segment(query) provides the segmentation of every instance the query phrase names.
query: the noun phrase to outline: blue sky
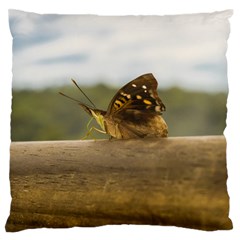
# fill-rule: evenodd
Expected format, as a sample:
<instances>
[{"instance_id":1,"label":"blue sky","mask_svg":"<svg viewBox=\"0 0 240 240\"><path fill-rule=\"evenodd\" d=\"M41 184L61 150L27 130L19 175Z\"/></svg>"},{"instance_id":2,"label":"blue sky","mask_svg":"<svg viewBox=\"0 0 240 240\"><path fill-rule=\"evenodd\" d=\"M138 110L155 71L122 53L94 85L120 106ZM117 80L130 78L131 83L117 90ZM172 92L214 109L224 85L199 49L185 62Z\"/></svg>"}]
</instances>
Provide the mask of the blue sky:
<instances>
[{"instance_id":1,"label":"blue sky","mask_svg":"<svg viewBox=\"0 0 240 240\"><path fill-rule=\"evenodd\" d=\"M226 19L231 15L231 11L220 12L216 14L203 14L168 16L128 16L120 17L85 15L61 15L47 14L43 15L13 10L9 10L9 17L10 28L13 38L13 88L42 88L52 86L60 86L64 84L70 84L70 79L74 77L80 85L89 85L102 82L111 86L120 87L127 82L142 74L152 72L158 81L160 89L176 86L191 90L208 91L227 91L227 75L226 60L227 40L229 33L229 24Z\"/></svg>"}]
</instances>

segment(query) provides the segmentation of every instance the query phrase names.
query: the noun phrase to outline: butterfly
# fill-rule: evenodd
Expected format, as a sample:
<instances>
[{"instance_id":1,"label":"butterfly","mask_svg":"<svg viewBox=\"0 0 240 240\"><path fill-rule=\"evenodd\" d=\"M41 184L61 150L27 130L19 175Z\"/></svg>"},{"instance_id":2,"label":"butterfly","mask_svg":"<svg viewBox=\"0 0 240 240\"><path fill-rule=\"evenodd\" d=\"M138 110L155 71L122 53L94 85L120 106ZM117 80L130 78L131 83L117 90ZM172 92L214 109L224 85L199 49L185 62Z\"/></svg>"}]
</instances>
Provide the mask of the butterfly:
<instances>
[{"instance_id":1,"label":"butterfly","mask_svg":"<svg viewBox=\"0 0 240 240\"><path fill-rule=\"evenodd\" d=\"M93 117L100 126L101 130L93 128L89 130L89 134L94 129L100 132L110 135L111 138L122 139L140 138L149 137L167 137L168 133L168 127L161 113L167 109L159 97L157 91L158 83L152 73L147 73L136 78L125 85L120 89L112 99L106 111L97 109L91 101L73 79L72 81L91 103L93 107L87 105L60 92L60 94L73 100L78 102L78 103L89 115Z\"/></svg>"}]
</instances>

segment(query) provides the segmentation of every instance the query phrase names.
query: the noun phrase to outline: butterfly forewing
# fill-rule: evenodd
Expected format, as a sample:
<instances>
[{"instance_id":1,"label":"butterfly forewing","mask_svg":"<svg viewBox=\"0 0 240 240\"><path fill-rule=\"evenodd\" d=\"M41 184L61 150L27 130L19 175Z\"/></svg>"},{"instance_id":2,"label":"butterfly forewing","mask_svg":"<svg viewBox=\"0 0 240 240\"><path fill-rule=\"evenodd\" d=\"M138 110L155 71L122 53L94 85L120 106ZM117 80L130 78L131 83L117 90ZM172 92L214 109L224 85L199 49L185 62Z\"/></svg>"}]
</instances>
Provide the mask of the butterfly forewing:
<instances>
[{"instance_id":1,"label":"butterfly forewing","mask_svg":"<svg viewBox=\"0 0 240 240\"><path fill-rule=\"evenodd\" d=\"M127 84L121 88L113 98L108 108L107 113L109 115L117 115L121 114L129 109L145 111L146 112L160 113L165 110L165 107L161 100L158 96L157 91L157 82L153 75L150 73L141 76L135 79Z\"/></svg>"}]
</instances>

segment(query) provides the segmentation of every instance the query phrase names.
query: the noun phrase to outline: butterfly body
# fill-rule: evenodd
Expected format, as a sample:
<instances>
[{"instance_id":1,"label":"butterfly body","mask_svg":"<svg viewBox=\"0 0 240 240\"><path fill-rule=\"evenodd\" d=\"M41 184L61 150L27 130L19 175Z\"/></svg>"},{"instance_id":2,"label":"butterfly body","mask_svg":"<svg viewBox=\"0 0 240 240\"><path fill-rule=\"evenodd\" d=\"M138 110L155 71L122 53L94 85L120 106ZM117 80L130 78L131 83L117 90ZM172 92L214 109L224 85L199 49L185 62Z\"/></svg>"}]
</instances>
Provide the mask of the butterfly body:
<instances>
[{"instance_id":1,"label":"butterfly body","mask_svg":"<svg viewBox=\"0 0 240 240\"><path fill-rule=\"evenodd\" d=\"M151 73L148 73L140 76L127 84L120 89L113 98L108 107L107 111L105 111L90 107L80 102L79 105L89 114L96 119L97 123L100 125L102 132L108 134L112 137L118 139L142 138L145 137L167 137L168 133L168 127L162 116L162 112L166 109L164 104L162 102L157 93L157 81Z\"/></svg>"}]
</instances>

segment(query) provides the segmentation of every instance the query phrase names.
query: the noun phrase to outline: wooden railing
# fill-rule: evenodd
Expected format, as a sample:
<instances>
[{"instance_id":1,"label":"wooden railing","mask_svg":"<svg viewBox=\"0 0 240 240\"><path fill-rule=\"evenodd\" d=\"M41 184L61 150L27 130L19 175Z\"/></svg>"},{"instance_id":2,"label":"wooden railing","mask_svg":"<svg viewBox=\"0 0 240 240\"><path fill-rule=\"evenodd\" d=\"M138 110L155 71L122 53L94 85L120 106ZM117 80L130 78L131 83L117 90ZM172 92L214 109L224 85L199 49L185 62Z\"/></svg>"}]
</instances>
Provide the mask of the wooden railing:
<instances>
[{"instance_id":1,"label":"wooden railing","mask_svg":"<svg viewBox=\"0 0 240 240\"><path fill-rule=\"evenodd\" d=\"M179 137L160 139L70 141L28 142L12 142L11 147L10 175L12 200L11 212L6 225L6 230L13 232L28 228L51 227L94 226L99 226L107 224L140 224L173 225L207 230L224 229L232 229L232 221L228 218L229 202L226 185L227 176L226 163L226 143L224 136L204 136L202 137Z\"/></svg>"}]
</instances>

